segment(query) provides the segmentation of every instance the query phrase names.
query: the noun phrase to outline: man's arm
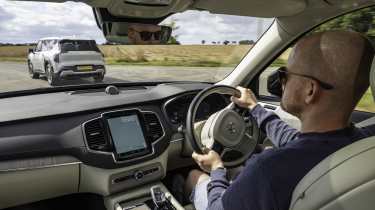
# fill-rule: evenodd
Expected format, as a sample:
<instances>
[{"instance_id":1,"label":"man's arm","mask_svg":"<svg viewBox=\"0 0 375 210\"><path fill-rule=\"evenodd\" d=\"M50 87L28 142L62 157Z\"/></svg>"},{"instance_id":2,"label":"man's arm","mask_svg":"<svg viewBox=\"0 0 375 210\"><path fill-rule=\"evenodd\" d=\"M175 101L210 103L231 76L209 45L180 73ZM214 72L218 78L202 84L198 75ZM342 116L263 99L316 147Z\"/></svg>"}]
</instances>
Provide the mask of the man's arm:
<instances>
[{"instance_id":1,"label":"man's arm","mask_svg":"<svg viewBox=\"0 0 375 210\"><path fill-rule=\"evenodd\" d=\"M240 98L232 97L232 101L240 107L247 108L251 110L251 114L256 120L259 126L276 147L280 147L284 146L289 142L296 138L299 133L299 131L293 128L280 119L275 113L265 110L262 106L258 104L257 100L253 92L249 89L241 87L236 87L241 93Z\"/></svg>"},{"instance_id":2,"label":"man's arm","mask_svg":"<svg viewBox=\"0 0 375 210\"><path fill-rule=\"evenodd\" d=\"M207 187L208 198L208 203L207 210L223 210L221 198L223 194L228 187L229 186L229 182L226 175L226 169L224 169L224 166L219 154L212 150L211 150L204 154L198 154L194 152L192 155L192 157L197 163L203 171L210 172L211 180Z\"/></svg>"},{"instance_id":3,"label":"man's arm","mask_svg":"<svg viewBox=\"0 0 375 210\"><path fill-rule=\"evenodd\" d=\"M208 203L207 210L231 210L244 209L265 210L276 209L276 202L274 198L273 190L268 179L268 175L263 172L262 164L258 157L254 157L249 160L241 174L230 185L227 178L225 169L221 169L221 168L211 171L211 180L207 187L208 199Z\"/></svg>"},{"instance_id":4,"label":"man's arm","mask_svg":"<svg viewBox=\"0 0 375 210\"><path fill-rule=\"evenodd\" d=\"M203 170L210 171L211 180L208 184L207 188L208 200L207 210L229 210L246 209L263 210L274 209L275 202L273 200L273 192L270 187L266 173L263 173L262 164L259 160L260 156L253 157L248 160L244 169L234 182L230 184L227 177L226 169L223 168L223 164L219 154L211 150L204 154L193 153L192 157ZM264 196L263 201L258 199Z\"/></svg>"},{"instance_id":5,"label":"man's arm","mask_svg":"<svg viewBox=\"0 0 375 210\"><path fill-rule=\"evenodd\" d=\"M277 206L276 198L274 194L274 190L269 179L270 174L265 172L263 165L264 163L262 159L264 159L260 156L254 156L248 160L245 167L240 174L230 185L225 191L221 198L221 202L224 210L229 210L233 209L260 210L266 210L279 209ZM210 197L210 193L208 196Z\"/></svg>"},{"instance_id":6,"label":"man's arm","mask_svg":"<svg viewBox=\"0 0 375 210\"><path fill-rule=\"evenodd\" d=\"M289 142L293 140L298 136L299 132L298 130L292 127L285 122L280 119L276 114L263 108L261 105L258 104L254 107L253 107L250 113L256 120L258 125L262 131L266 133L267 136L272 142L276 147L280 147L284 146Z\"/></svg>"},{"instance_id":7,"label":"man's arm","mask_svg":"<svg viewBox=\"0 0 375 210\"><path fill-rule=\"evenodd\" d=\"M222 197L225 192L225 191L229 186L230 184L228 180L226 170L224 169L216 169L210 173L211 180L208 185L207 187L208 199L208 203L207 210L220 210L224 209L223 206L222 201Z\"/></svg>"}]
</instances>

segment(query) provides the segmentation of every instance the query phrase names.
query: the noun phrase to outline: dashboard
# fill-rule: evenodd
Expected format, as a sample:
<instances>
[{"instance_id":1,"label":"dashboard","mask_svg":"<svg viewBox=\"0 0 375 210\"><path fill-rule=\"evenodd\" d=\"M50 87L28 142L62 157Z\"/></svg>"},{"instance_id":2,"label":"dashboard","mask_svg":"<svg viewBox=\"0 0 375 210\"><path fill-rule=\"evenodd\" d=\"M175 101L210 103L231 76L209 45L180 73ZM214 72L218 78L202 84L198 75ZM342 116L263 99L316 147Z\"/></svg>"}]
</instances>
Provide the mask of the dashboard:
<instances>
[{"instance_id":1,"label":"dashboard","mask_svg":"<svg viewBox=\"0 0 375 210\"><path fill-rule=\"evenodd\" d=\"M171 83L145 86L120 87L120 95L107 95L103 89L82 90L30 95L15 97L2 98L0 118L0 162L18 159L25 159L59 155L74 157L86 165L106 169L115 169L135 165L153 159L165 152L171 142L176 138L181 139L181 135L176 137L179 132L179 127L183 126L189 104L200 90L212 86L205 83ZM199 109L197 118L204 118L228 105L228 98L218 95L207 98Z\"/></svg>"},{"instance_id":2,"label":"dashboard","mask_svg":"<svg viewBox=\"0 0 375 210\"><path fill-rule=\"evenodd\" d=\"M191 152L186 144L183 131L189 106L194 97L202 90L213 85L206 83L181 83L143 84L124 86L118 86L120 94L112 95L105 93L105 87L90 89L60 91L56 92L32 94L0 98L0 209L74 193L92 193L110 197L136 189L147 184L159 181L166 176L167 171L189 166L194 163L190 156ZM221 95L211 95L202 102L197 112L197 120L204 119L225 107L229 104L231 98ZM12 183L12 188L7 187Z\"/></svg>"},{"instance_id":3,"label":"dashboard","mask_svg":"<svg viewBox=\"0 0 375 210\"><path fill-rule=\"evenodd\" d=\"M0 209L8 207L68 194L86 192L107 196L140 186L153 181L157 181L166 176L168 170L192 164L191 159L180 156L184 146L183 128L188 108L195 95L202 90L212 85L205 83L181 83L143 84L124 86L118 86L120 92L116 95L105 94L105 87L91 89L71 90L1 98L0 109L0 160ZM226 106L229 102L229 98L218 95L207 98L199 109L197 118L205 118ZM15 183L11 189L7 187L10 183Z\"/></svg>"}]
</instances>

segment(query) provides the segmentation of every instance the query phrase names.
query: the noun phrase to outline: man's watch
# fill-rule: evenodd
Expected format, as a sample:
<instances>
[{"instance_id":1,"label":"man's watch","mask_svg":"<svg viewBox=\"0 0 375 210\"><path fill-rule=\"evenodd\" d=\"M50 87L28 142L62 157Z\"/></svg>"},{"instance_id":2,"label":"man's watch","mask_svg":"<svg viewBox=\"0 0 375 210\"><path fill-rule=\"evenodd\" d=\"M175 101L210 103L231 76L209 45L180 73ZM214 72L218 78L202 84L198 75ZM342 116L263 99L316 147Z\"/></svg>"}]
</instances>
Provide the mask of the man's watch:
<instances>
[{"instance_id":1,"label":"man's watch","mask_svg":"<svg viewBox=\"0 0 375 210\"><path fill-rule=\"evenodd\" d=\"M226 168L222 166L219 167L214 170L220 169L223 170L226 170Z\"/></svg>"},{"instance_id":2,"label":"man's watch","mask_svg":"<svg viewBox=\"0 0 375 210\"><path fill-rule=\"evenodd\" d=\"M227 169L225 167L222 166L218 167L211 171L218 170L224 170L226 173Z\"/></svg>"}]
</instances>

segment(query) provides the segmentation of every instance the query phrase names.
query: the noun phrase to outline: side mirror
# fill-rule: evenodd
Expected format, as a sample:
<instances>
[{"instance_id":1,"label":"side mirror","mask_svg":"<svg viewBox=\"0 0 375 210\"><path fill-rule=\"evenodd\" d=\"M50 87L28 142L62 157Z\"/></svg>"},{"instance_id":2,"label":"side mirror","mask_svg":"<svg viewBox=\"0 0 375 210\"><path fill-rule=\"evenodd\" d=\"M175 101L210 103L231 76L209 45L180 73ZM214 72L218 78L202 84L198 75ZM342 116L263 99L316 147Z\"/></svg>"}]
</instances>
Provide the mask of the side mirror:
<instances>
[{"instance_id":1,"label":"side mirror","mask_svg":"<svg viewBox=\"0 0 375 210\"><path fill-rule=\"evenodd\" d=\"M34 53L34 49L33 48L29 48L28 51L30 53Z\"/></svg>"},{"instance_id":2,"label":"side mirror","mask_svg":"<svg viewBox=\"0 0 375 210\"><path fill-rule=\"evenodd\" d=\"M268 92L272 94L281 98L282 94L282 87L281 82L279 78L278 72L276 71L274 71L268 76L267 81L267 88Z\"/></svg>"}]
</instances>

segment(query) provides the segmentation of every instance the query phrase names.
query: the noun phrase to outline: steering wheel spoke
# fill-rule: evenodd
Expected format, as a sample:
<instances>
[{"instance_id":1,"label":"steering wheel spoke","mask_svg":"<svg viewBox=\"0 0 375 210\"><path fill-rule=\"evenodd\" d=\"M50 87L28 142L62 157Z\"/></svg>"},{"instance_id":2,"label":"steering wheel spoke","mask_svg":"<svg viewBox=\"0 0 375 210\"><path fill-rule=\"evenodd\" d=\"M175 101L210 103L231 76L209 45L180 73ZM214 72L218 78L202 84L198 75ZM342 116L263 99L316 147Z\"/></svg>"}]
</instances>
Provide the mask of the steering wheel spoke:
<instances>
[{"instance_id":1,"label":"steering wheel spoke","mask_svg":"<svg viewBox=\"0 0 375 210\"><path fill-rule=\"evenodd\" d=\"M202 141L202 131L204 126L205 126L206 120L202 120L204 121L199 121L194 123L194 132L195 132L197 137L200 138L201 138L200 140Z\"/></svg>"}]
</instances>

